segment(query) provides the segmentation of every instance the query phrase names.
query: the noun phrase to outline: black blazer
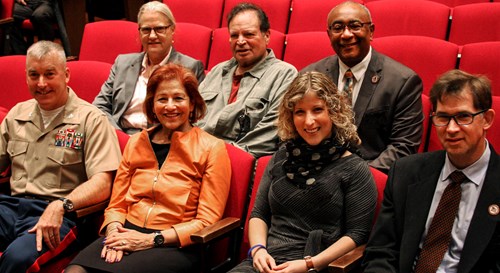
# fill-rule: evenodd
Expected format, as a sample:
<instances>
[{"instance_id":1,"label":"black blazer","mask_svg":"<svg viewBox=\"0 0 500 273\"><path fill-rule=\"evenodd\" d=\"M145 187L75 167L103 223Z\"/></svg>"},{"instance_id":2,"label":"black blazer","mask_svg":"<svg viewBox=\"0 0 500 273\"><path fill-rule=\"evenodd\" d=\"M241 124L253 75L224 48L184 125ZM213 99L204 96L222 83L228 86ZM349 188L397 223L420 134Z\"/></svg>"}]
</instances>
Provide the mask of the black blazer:
<instances>
[{"instance_id":1,"label":"black blazer","mask_svg":"<svg viewBox=\"0 0 500 273\"><path fill-rule=\"evenodd\" d=\"M421 78L412 70L398 62L372 49L372 56L369 64L358 96L354 106L355 121L362 144L360 150L363 158L369 161L369 165L387 173L394 160L401 157L416 153L421 142L423 118L421 96L423 87ZM337 84L339 77L339 63L338 56L334 55L323 59L304 68L301 72L310 71L322 72L328 76Z\"/></svg>"},{"instance_id":2,"label":"black blazer","mask_svg":"<svg viewBox=\"0 0 500 273\"><path fill-rule=\"evenodd\" d=\"M380 212L366 249L363 265L365 272L397 272L406 273L411 272L414 260L418 253L420 240L425 229L425 225L438 179L445 160L445 150L436 152L413 155L397 160L391 169L384 193L384 198ZM489 206L495 204L500 205L500 158L490 145L491 155L484 183L473 215L465 241L458 268L458 273L487 273L500 272L500 215L491 215L488 211Z\"/></svg>"}]
</instances>

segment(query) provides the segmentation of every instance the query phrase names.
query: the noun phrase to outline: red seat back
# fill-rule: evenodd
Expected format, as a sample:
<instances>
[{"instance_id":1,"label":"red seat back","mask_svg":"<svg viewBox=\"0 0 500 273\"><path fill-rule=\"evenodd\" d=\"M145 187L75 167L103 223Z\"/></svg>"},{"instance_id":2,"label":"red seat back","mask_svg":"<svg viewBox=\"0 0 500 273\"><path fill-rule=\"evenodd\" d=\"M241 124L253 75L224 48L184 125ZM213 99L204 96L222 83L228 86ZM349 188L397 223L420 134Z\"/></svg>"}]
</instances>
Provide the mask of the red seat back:
<instances>
[{"instance_id":1,"label":"red seat back","mask_svg":"<svg viewBox=\"0 0 500 273\"><path fill-rule=\"evenodd\" d=\"M453 8L451 25L449 37L449 41L461 46L466 44L473 43L491 41L500 41L500 22L499 18L500 12L500 3L477 3L475 4L463 5Z\"/></svg>"},{"instance_id":2,"label":"red seat back","mask_svg":"<svg viewBox=\"0 0 500 273\"><path fill-rule=\"evenodd\" d=\"M473 74L482 74L487 76L491 81L492 95L500 96L500 41L495 42L487 42L468 44L464 45L461 52L461 57L459 67L460 69Z\"/></svg>"},{"instance_id":3,"label":"red seat back","mask_svg":"<svg viewBox=\"0 0 500 273\"><path fill-rule=\"evenodd\" d=\"M287 34L286 39L286 46L283 60L295 66L299 71L306 66L319 60L331 55L334 55L335 53L331 46L327 33L323 31L316 31L312 32L306 32Z\"/></svg>"},{"instance_id":4,"label":"red seat back","mask_svg":"<svg viewBox=\"0 0 500 273\"><path fill-rule=\"evenodd\" d=\"M444 40L446 37L451 9L447 6L436 2L417 0L407 0L403 1L397 0L386 0L382 1L373 1L366 3L366 7L369 9L372 16L372 21L375 25L374 37L380 37L396 35L415 35L432 37Z\"/></svg>"},{"instance_id":5,"label":"red seat back","mask_svg":"<svg viewBox=\"0 0 500 273\"><path fill-rule=\"evenodd\" d=\"M377 218L381 205L383 198L383 194L385 187L387 179L387 175L384 173L376 169L377 168L370 167L370 170L372 174L376 184L377 190L377 203L374 220Z\"/></svg>"},{"instance_id":6,"label":"red seat back","mask_svg":"<svg viewBox=\"0 0 500 273\"><path fill-rule=\"evenodd\" d=\"M253 156L246 152L230 144L226 144L231 164L231 184L229 194L224 213L223 218L230 217L235 217L241 219L241 225L243 225L244 218L246 214L247 208L248 191L250 186L252 174L254 169L254 164L255 160ZM241 237L241 230L237 230L233 238L232 242L228 241L229 238L216 242L211 246L212 251L209 253L209 257L206 258L210 267L223 264L229 262L234 264L237 256L233 251L232 247L236 247Z\"/></svg>"},{"instance_id":7,"label":"red seat back","mask_svg":"<svg viewBox=\"0 0 500 273\"><path fill-rule=\"evenodd\" d=\"M32 98L29 91L26 81L26 75L25 71L26 67L26 55L13 55L11 56L6 56L0 57L0 81L2 84L0 91L1 96L0 105L5 108L10 109L18 103Z\"/></svg>"},{"instance_id":8,"label":"red seat back","mask_svg":"<svg viewBox=\"0 0 500 273\"><path fill-rule=\"evenodd\" d=\"M327 17L332 8L345 1L343 0L292 0L292 10L290 16L290 20L288 29L288 33L292 33L316 31L326 32L327 28ZM353 0L356 2L362 3L362 0Z\"/></svg>"},{"instance_id":9,"label":"red seat back","mask_svg":"<svg viewBox=\"0 0 500 273\"><path fill-rule=\"evenodd\" d=\"M177 22L182 22L193 23L206 26L212 29L218 28L221 24L221 20L224 0L188 0L190 1L182 0L163 0L163 3L167 4L171 10Z\"/></svg>"},{"instance_id":10,"label":"red seat back","mask_svg":"<svg viewBox=\"0 0 500 273\"><path fill-rule=\"evenodd\" d=\"M13 14L14 4L14 0L1 0L0 13L0 22L12 22L13 20Z\"/></svg>"},{"instance_id":11,"label":"red seat back","mask_svg":"<svg viewBox=\"0 0 500 273\"><path fill-rule=\"evenodd\" d=\"M254 205L258 189L263 175L269 162L273 155L269 155L259 158L257 161L254 179L252 187L252 190L245 221L244 231L240 254L240 261L246 258L247 252L250 246L248 236L248 222L250 218L250 215Z\"/></svg>"},{"instance_id":12,"label":"red seat back","mask_svg":"<svg viewBox=\"0 0 500 273\"><path fill-rule=\"evenodd\" d=\"M491 2L488 0L432 0L432 1L440 3L452 8L456 6L469 4L478 3Z\"/></svg>"},{"instance_id":13,"label":"red seat back","mask_svg":"<svg viewBox=\"0 0 500 273\"><path fill-rule=\"evenodd\" d=\"M427 151L426 146L429 140L428 138L431 128L432 124L430 121L430 115L432 112L432 106L430 100L428 96L424 94L422 94L423 117L424 117L423 124L422 123L423 128L422 133L421 143L418 151L419 153Z\"/></svg>"},{"instance_id":14,"label":"red seat back","mask_svg":"<svg viewBox=\"0 0 500 273\"><path fill-rule=\"evenodd\" d=\"M140 52L142 47L139 35L138 24L134 22L118 20L108 20L90 23L86 23L80 49L79 60L88 60L105 62L113 64L117 56L121 54Z\"/></svg>"},{"instance_id":15,"label":"red seat back","mask_svg":"<svg viewBox=\"0 0 500 273\"><path fill-rule=\"evenodd\" d=\"M499 149L500 145L500 96L493 96L492 109L495 110L496 115L492 126L488 131L486 135L486 137L489 142L494 148Z\"/></svg>"},{"instance_id":16,"label":"red seat back","mask_svg":"<svg viewBox=\"0 0 500 273\"><path fill-rule=\"evenodd\" d=\"M191 23L186 23L178 22L176 26L174 37L175 44L174 45L175 49L179 52L189 56L202 62L205 68L207 67L209 51L212 35L212 29L205 26Z\"/></svg>"},{"instance_id":17,"label":"red seat back","mask_svg":"<svg viewBox=\"0 0 500 273\"><path fill-rule=\"evenodd\" d=\"M129 135L118 129L116 129L116 132L117 136L121 151L123 153L124 150L126 145L127 144L130 137Z\"/></svg>"},{"instance_id":18,"label":"red seat back","mask_svg":"<svg viewBox=\"0 0 500 273\"><path fill-rule=\"evenodd\" d=\"M112 64L108 63L96 61L80 61L75 61L67 62L67 66L70 71L70 79L68 84L75 92L80 98L90 103L92 103L95 98L100 91L103 84L109 76Z\"/></svg>"},{"instance_id":19,"label":"red seat back","mask_svg":"<svg viewBox=\"0 0 500 273\"><path fill-rule=\"evenodd\" d=\"M0 107L0 123L1 123L7 114L9 110L3 107Z\"/></svg>"},{"instance_id":20,"label":"red seat back","mask_svg":"<svg viewBox=\"0 0 500 273\"><path fill-rule=\"evenodd\" d=\"M228 27L227 16L233 7L240 3L245 2L250 2L255 4L261 8L265 12L268 17L271 28L280 32L286 33L289 17L291 2L291 0L253 0L249 1L239 0L225 0L224 6L223 13L222 23L220 27Z\"/></svg>"},{"instance_id":21,"label":"red seat back","mask_svg":"<svg viewBox=\"0 0 500 273\"><path fill-rule=\"evenodd\" d=\"M224 217L237 217L241 219L243 218L246 207L247 196L255 161L254 157L248 153L228 143L226 146L231 162L231 184L230 191L225 210Z\"/></svg>"},{"instance_id":22,"label":"red seat back","mask_svg":"<svg viewBox=\"0 0 500 273\"><path fill-rule=\"evenodd\" d=\"M386 55L407 66L416 72L421 78L423 82L423 93L428 95L431 87L440 75L456 67L458 52L459 49L457 45L440 39L423 36L413 36L403 35L401 36L389 36L374 39L372 43L373 48ZM432 65L428 65L430 60L432 60Z\"/></svg>"}]
</instances>

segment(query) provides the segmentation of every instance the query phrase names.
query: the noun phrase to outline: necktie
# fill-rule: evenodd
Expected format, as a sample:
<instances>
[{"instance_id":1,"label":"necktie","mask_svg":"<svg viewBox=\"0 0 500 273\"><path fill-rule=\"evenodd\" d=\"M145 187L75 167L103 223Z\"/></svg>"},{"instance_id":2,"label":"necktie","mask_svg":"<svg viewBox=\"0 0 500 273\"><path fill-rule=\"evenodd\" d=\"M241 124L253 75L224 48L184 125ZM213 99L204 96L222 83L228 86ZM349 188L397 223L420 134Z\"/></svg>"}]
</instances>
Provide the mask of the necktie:
<instances>
[{"instance_id":1,"label":"necktie","mask_svg":"<svg viewBox=\"0 0 500 273\"><path fill-rule=\"evenodd\" d=\"M451 233L454 221L457 214L461 196L461 184L468 179L461 171L454 171L450 176L451 182L445 189L437 208L427 234L415 268L415 273L435 273L448 249L451 238Z\"/></svg>"},{"instance_id":2,"label":"necktie","mask_svg":"<svg viewBox=\"0 0 500 273\"><path fill-rule=\"evenodd\" d=\"M346 71L344 75L344 79L345 83L344 84L343 91L348 101L349 105L352 105L352 94L354 82L354 77L352 72L350 69Z\"/></svg>"}]
</instances>

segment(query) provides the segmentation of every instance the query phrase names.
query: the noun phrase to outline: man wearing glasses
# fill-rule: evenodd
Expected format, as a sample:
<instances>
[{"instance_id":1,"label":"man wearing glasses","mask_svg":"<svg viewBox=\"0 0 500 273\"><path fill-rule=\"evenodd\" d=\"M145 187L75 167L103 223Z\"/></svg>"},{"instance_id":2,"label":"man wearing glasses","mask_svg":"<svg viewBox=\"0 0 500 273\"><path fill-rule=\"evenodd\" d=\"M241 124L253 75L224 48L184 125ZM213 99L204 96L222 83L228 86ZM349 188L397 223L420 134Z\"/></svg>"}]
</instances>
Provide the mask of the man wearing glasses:
<instances>
[{"instance_id":1,"label":"man wearing glasses","mask_svg":"<svg viewBox=\"0 0 500 273\"><path fill-rule=\"evenodd\" d=\"M347 1L340 4L331 10L328 16L327 32L336 55L330 56L308 66L301 71L318 71L330 76L352 105L355 116L355 123L358 128L358 133L362 141L360 149L362 157L368 161L369 165L387 173L394 160L417 152L421 140L423 115L422 111L421 94L423 87L420 77L411 69L376 51L371 47L375 26L372 22L369 11L362 4Z\"/></svg>"},{"instance_id":2,"label":"man wearing glasses","mask_svg":"<svg viewBox=\"0 0 500 273\"><path fill-rule=\"evenodd\" d=\"M272 50L267 48L270 38L270 24L267 16L261 8L253 4L243 3L235 6L228 15L229 42L234 57L215 66L200 85L199 90L207 105L207 114L197 125L209 133L250 153L256 158L274 153L278 148L278 140L275 123L278 113L278 107L284 93L297 74L297 70L291 65L276 58Z\"/></svg>"},{"instance_id":3,"label":"man wearing glasses","mask_svg":"<svg viewBox=\"0 0 500 273\"><path fill-rule=\"evenodd\" d=\"M174 34L176 27L176 22L173 14L167 5L159 1L151 1L142 5L138 13L138 35L144 52L123 54L119 55L114 63L109 76L102 86L100 92L92 103L106 114L112 125L128 134L135 133L150 126L143 111L143 103L146 95L147 85L150 76L156 68L169 63L179 64L193 71L200 83L205 78L204 67L201 61L192 58L177 51L174 47ZM134 36L129 39L136 39Z\"/></svg>"},{"instance_id":4,"label":"man wearing glasses","mask_svg":"<svg viewBox=\"0 0 500 273\"><path fill-rule=\"evenodd\" d=\"M484 77L479 77L457 70L452 70L440 77L432 87L430 96L434 111L431 117L441 144L445 150L414 155L397 160L390 171L379 216L365 251L364 272L413 272L417 273L430 272L450 273L461 272L500 272L500 162L500 158L486 138L487 131L492 126L495 114L492 108L492 98L489 80Z\"/></svg>"}]
</instances>

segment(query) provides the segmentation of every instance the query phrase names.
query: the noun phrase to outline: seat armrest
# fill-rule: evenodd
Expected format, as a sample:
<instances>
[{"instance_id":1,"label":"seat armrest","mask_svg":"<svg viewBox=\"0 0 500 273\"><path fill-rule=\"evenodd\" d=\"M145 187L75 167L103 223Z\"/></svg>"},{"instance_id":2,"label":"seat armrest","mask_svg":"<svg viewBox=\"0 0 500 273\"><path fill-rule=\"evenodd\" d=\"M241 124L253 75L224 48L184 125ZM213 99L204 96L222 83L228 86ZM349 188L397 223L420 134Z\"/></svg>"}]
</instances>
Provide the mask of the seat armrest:
<instances>
[{"instance_id":1,"label":"seat armrest","mask_svg":"<svg viewBox=\"0 0 500 273\"><path fill-rule=\"evenodd\" d=\"M363 257L363 253L367 245L360 245L354 249L335 260L328 265L328 269L330 273L339 273L354 272L358 272L360 268L361 262Z\"/></svg>"},{"instance_id":2,"label":"seat armrest","mask_svg":"<svg viewBox=\"0 0 500 273\"><path fill-rule=\"evenodd\" d=\"M204 244L227 233L240 227L240 219L233 217L227 217L197 232L193 233L190 237L193 242L201 244Z\"/></svg>"},{"instance_id":3,"label":"seat armrest","mask_svg":"<svg viewBox=\"0 0 500 273\"><path fill-rule=\"evenodd\" d=\"M77 218L85 217L86 216L100 211L104 211L108 205L109 201L109 199L106 200L93 205L86 207L80 208L76 210L75 211Z\"/></svg>"},{"instance_id":4,"label":"seat armrest","mask_svg":"<svg viewBox=\"0 0 500 273\"><path fill-rule=\"evenodd\" d=\"M4 18L0 19L0 25L14 22L14 18L12 17L6 17L8 18Z\"/></svg>"}]
</instances>

